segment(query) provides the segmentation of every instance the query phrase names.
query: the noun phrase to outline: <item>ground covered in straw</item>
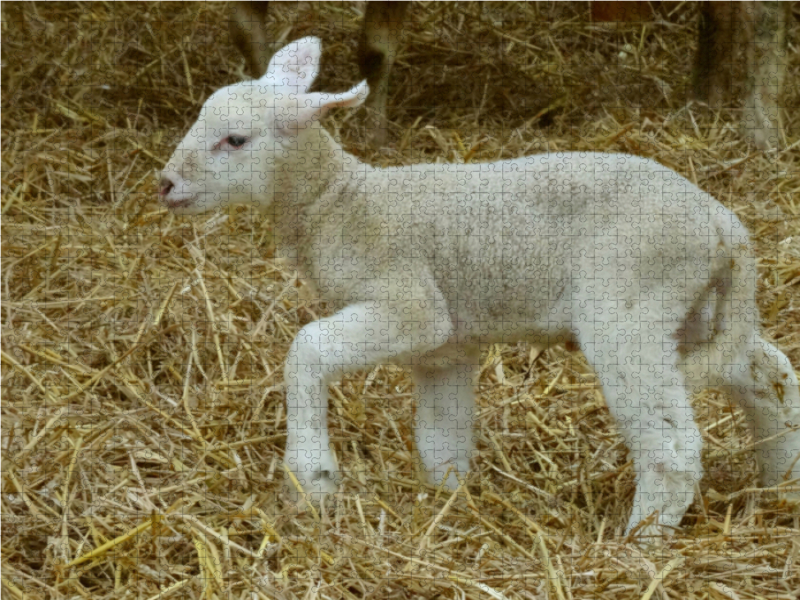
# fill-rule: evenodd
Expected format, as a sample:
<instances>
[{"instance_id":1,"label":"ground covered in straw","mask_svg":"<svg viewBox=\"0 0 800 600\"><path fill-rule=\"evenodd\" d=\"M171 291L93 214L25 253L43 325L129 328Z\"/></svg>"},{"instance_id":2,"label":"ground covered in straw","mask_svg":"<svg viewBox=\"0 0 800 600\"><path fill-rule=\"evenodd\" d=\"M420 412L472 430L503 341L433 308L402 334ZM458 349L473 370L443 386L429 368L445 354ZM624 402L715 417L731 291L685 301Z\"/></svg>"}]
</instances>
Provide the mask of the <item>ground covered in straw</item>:
<instances>
[{"instance_id":1,"label":"ground covered in straw","mask_svg":"<svg viewBox=\"0 0 800 600\"><path fill-rule=\"evenodd\" d=\"M800 586L800 517L795 507L757 488L751 441L740 414L723 395L706 393L695 402L706 444L701 493L674 538L659 547L620 536L633 500L632 465L583 356L560 346L537 356L524 345L487 348L480 380L479 417L480 456L462 494L454 496L417 483L411 435L412 401L409 374L390 366L351 376L332 388L331 426L336 452L348 476L340 501L300 513L281 497L284 427L282 361L296 331L329 308L309 299L291 269L273 259L270 223L244 210L177 219L156 204L154 177L213 89L240 79L242 61L229 42L224 3L10 3L2 3L2 487L3 598L521 598L797 599ZM377 164L488 160L556 150L605 150L643 154L679 171L736 211L753 233L759 253L759 302L767 334L800 367L800 183L798 57L799 26L792 21L789 87L784 99L789 150L755 153L743 146L736 128L741 102L716 114L686 97L696 30L696 5L665 2L656 22L608 31L587 21L587 4L477 4L415 3L393 76L390 102L391 144L380 153L365 149L362 116L342 112L327 120L351 151ZM360 9L350 3L303 7L294 26L280 8L275 30L291 39L314 33L326 40L319 90L344 90L357 80L355 53Z\"/></svg>"}]
</instances>

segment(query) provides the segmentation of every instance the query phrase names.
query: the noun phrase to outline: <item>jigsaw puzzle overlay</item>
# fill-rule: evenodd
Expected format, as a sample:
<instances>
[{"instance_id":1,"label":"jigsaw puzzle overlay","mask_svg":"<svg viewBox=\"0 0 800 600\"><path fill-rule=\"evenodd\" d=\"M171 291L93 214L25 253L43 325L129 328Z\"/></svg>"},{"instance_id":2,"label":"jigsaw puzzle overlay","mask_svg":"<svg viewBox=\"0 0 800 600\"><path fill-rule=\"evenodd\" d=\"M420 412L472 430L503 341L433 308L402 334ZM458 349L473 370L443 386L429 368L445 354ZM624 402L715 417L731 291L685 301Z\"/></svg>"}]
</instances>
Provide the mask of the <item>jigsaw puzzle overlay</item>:
<instances>
[{"instance_id":1,"label":"jigsaw puzzle overlay","mask_svg":"<svg viewBox=\"0 0 800 600\"><path fill-rule=\"evenodd\" d=\"M800 331L796 134L797 21L789 3L303 3L233 2L186 4L4 4L2 271L3 596L15 597L538 598L796 598L800 499Z\"/></svg>"}]
</instances>

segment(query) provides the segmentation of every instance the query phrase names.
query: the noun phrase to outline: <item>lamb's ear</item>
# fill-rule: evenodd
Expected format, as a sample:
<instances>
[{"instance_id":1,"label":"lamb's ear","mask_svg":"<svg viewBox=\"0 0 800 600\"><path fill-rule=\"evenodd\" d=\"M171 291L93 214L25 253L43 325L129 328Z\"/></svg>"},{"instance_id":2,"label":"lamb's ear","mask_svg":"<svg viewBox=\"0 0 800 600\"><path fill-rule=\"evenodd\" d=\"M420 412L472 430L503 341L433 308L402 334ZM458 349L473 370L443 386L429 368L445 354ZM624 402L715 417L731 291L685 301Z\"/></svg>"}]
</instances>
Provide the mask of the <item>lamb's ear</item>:
<instances>
[{"instance_id":1,"label":"lamb's ear","mask_svg":"<svg viewBox=\"0 0 800 600\"><path fill-rule=\"evenodd\" d=\"M362 105L366 99L369 93L369 87L366 80L360 83L346 92L336 93L327 92L323 93L317 92L298 97L298 117L304 116L309 120L315 117L319 118L333 108L345 108L356 107Z\"/></svg>"},{"instance_id":2,"label":"lamb's ear","mask_svg":"<svg viewBox=\"0 0 800 600\"><path fill-rule=\"evenodd\" d=\"M321 50L321 41L316 37L310 36L292 42L277 52L271 60L265 74L260 80L271 85L292 87L296 93L306 93L319 73Z\"/></svg>"},{"instance_id":3,"label":"lamb's ear","mask_svg":"<svg viewBox=\"0 0 800 600\"><path fill-rule=\"evenodd\" d=\"M283 118L278 118L277 130L284 135L295 135L298 130L306 128L311 121L318 120L328 111L334 108L341 107L345 108L361 106L369 94L369 88L366 81L363 81L346 92L338 93L324 93L316 92L308 94L298 94L296 108L290 104L286 109Z\"/></svg>"}]
</instances>

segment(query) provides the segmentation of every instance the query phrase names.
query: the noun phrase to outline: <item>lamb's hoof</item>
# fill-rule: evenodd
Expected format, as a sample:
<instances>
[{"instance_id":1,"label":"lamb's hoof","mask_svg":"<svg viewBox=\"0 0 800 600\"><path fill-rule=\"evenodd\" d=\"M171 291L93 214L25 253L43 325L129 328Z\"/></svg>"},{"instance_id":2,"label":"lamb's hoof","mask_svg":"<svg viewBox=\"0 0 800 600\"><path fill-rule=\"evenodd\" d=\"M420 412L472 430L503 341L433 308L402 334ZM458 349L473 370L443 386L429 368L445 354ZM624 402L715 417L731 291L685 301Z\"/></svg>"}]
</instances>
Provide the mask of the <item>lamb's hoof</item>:
<instances>
[{"instance_id":1,"label":"lamb's hoof","mask_svg":"<svg viewBox=\"0 0 800 600\"><path fill-rule=\"evenodd\" d=\"M641 524L637 519L635 523L631 520L625 530L624 537L631 539L644 544L654 544L659 545L664 541L670 539L675 533L680 520L668 515L657 521L650 517L646 523Z\"/></svg>"},{"instance_id":2,"label":"lamb's hoof","mask_svg":"<svg viewBox=\"0 0 800 600\"><path fill-rule=\"evenodd\" d=\"M463 479L467 477L469 473L469 464L463 461L460 465L454 465L451 469L448 462L446 469L444 465L437 466L429 475L434 486L440 487L444 481L443 489L451 492L457 490L460 484L459 477Z\"/></svg>"},{"instance_id":3,"label":"lamb's hoof","mask_svg":"<svg viewBox=\"0 0 800 600\"><path fill-rule=\"evenodd\" d=\"M664 541L669 539L675 531L671 528L661 526L655 523L651 523L635 531L632 536L627 531L625 537L630 537L632 541L645 545L655 545L660 546Z\"/></svg>"},{"instance_id":4,"label":"lamb's hoof","mask_svg":"<svg viewBox=\"0 0 800 600\"><path fill-rule=\"evenodd\" d=\"M318 507L324 497L336 493L342 481L342 477L338 471L321 471L313 473L294 474L297 481L302 489L302 493L291 477L287 476L285 484L290 498L295 503L301 503L307 501Z\"/></svg>"}]
</instances>

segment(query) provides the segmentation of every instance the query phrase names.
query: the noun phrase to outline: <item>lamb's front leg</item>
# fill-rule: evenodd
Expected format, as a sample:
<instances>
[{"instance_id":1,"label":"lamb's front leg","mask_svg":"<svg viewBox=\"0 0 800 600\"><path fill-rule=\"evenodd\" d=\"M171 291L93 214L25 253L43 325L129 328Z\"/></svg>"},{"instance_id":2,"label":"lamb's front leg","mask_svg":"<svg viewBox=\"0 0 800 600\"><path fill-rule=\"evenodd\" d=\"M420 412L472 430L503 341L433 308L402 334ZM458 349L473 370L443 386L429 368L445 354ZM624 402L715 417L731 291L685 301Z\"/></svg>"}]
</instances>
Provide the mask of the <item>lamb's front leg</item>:
<instances>
[{"instance_id":1,"label":"lamb's front leg","mask_svg":"<svg viewBox=\"0 0 800 600\"><path fill-rule=\"evenodd\" d=\"M371 302L352 305L328 318L321 319L303 327L291 345L285 365L286 398L288 430L285 460L311 501L319 501L322 495L335 492L342 477L330 447L327 422L327 383L345 372L362 369L398 358L413 363L416 357L428 353L446 340L453 328L440 303L414 300L405 302ZM293 492L293 486L289 484L289 491Z\"/></svg>"}]
</instances>

